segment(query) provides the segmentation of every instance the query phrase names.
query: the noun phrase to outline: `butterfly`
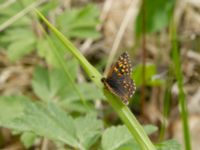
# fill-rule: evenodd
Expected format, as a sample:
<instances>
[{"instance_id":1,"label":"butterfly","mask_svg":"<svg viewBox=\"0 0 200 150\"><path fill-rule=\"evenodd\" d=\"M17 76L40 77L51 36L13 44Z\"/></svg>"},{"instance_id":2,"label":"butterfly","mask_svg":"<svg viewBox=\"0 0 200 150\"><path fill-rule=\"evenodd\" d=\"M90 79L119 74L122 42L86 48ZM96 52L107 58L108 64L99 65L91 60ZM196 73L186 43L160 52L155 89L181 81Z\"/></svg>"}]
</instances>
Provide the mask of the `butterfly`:
<instances>
[{"instance_id":1,"label":"butterfly","mask_svg":"<svg viewBox=\"0 0 200 150\"><path fill-rule=\"evenodd\" d=\"M101 80L103 83L106 89L107 89L112 93L117 96L120 97L124 104L128 105L129 101L130 98L132 97L136 90L136 87L134 82L131 78L132 67L131 64L130 58L127 52L125 52L121 54L116 63L111 67L106 78L102 78Z\"/></svg>"}]
</instances>

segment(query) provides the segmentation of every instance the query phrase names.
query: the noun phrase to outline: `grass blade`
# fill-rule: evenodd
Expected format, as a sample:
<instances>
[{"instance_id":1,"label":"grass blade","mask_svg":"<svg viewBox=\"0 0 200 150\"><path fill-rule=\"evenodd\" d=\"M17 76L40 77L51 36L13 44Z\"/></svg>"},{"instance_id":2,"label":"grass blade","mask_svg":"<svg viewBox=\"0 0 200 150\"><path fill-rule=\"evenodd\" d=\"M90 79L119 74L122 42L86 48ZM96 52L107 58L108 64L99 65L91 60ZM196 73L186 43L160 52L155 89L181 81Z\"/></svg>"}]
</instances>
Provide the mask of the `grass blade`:
<instances>
[{"instance_id":1,"label":"grass blade","mask_svg":"<svg viewBox=\"0 0 200 150\"><path fill-rule=\"evenodd\" d=\"M177 37L176 26L174 22L172 20L171 27L171 33L172 47L172 51L174 67L175 74L178 84L179 94L178 92L179 102L179 106L181 115L182 123L184 138L185 149L187 150L191 150L191 143L189 131L188 118L188 114L187 110L185 94L183 88L183 77L181 69L181 65L180 54L178 52Z\"/></svg>"},{"instance_id":2,"label":"grass blade","mask_svg":"<svg viewBox=\"0 0 200 150\"><path fill-rule=\"evenodd\" d=\"M148 137L143 128L139 123L128 107L123 104L119 99L106 90L104 90L104 93L107 98L109 103L111 104L114 109L118 114L121 119L128 128L132 135L136 140L143 150L155 150L155 148L154 146ZM72 43L61 33L54 27L48 21L39 11L35 10L36 12L40 17L47 25L61 42L62 42L67 49L69 51L73 54L75 58L79 61L81 65L84 69L88 75L94 82L99 88L103 88L103 85L100 80L101 80L102 76L86 59Z\"/></svg>"}]
</instances>

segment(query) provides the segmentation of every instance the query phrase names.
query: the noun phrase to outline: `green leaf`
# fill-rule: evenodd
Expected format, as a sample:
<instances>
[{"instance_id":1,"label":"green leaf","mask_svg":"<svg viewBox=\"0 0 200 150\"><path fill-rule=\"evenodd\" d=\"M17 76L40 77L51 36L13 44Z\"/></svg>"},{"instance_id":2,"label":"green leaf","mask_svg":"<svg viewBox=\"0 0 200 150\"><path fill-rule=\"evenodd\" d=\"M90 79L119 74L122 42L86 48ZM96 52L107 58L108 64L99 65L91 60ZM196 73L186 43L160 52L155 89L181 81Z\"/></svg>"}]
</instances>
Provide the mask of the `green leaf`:
<instances>
[{"instance_id":1,"label":"green leaf","mask_svg":"<svg viewBox=\"0 0 200 150\"><path fill-rule=\"evenodd\" d=\"M59 94L61 98L60 99L58 102L58 104L70 112L71 111L82 112L88 112L88 109L84 106L82 101L81 100L79 96L73 88L72 85L68 84L67 84L64 89L60 91L60 94ZM93 104L89 102L99 99L103 99L104 97L104 96L100 90L92 83L80 83L75 85L78 87L79 92L85 99L88 106L90 105L90 108L93 109L94 109L94 105L91 105Z\"/></svg>"},{"instance_id":2,"label":"green leaf","mask_svg":"<svg viewBox=\"0 0 200 150\"><path fill-rule=\"evenodd\" d=\"M27 6L31 3L33 2L33 0L27 1L29 4L25 3L27 4L23 3L26 1L24 0L23 0L24 2L21 1L20 3L15 3L17 2L12 3L11 1L10 5L8 2L9 5L6 5L6 3L8 1L4 0L6 1L4 2L1 1L0 14L1 14L0 21L0 25L1 25L12 17L14 16L21 11ZM24 25L31 21L27 16L24 16L12 24L12 27L18 25L16 26L23 25ZM27 23L27 19L29 20ZM5 5L3 5L4 3Z\"/></svg>"},{"instance_id":3,"label":"green leaf","mask_svg":"<svg viewBox=\"0 0 200 150\"><path fill-rule=\"evenodd\" d=\"M22 111L24 111L23 102L25 102L27 99L24 97L0 97L0 126L4 125L2 124L7 124L8 122L8 125L10 121L18 117L19 117L23 116L24 112Z\"/></svg>"},{"instance_id":4,"label":"green leaf","mask_svg":"<svg viewBox=\"0 0 200 150\"><path fill-rule=\"evenodd\" d=\"M39 56L45 59L47 63L54 66L58 66L58 62L55 60L55 56L54 56L52 48L49 44L47 40L43 38L39 38L41 39L37 40L37 46L36 44L37 50L37 52Z\"/></svg>"},{"instance_id":5,"label":"green leaf","mask_svg":"<svg viewBox=\"0 0 200 150\"><path fill-rule=\"evenodd\" d=\"M33 75L32 86L35 93L41 100L47 101L51 101L55 95L55 94L57 91L57 87L53 86L51 83L50 77L48 76L50 76L47 71L47 70L43 69L45 68L38 67L35 70L35 71Z\"/></svg>"},{"instance_id":6,"label":"green leaf","mask_svg":"<svg viewBox=\"0 0 200 150\"><path fill-rule=\"evenodd\" d=\"M34 37L33 33L26 27L21 26L21 28L12 28L8 30L7 29L3 38L1 38L1 41L9 43L9 42L12 43L19 40L20 41L24 40L25 39L30 36L31 38Z\"/></svg>"},{"instance_id":7,"label":"green leaf","mask_svg":"<svg viewBox=\"0 0 200 150\"><path fill-rule=\"evenodd\" d=\"M176 1L172 0L164 1L166 0L154 0L153 4L151 0L146 0L144 4L144 12L141 8L139 13L137 17L136 24L136 32L137 36L140 36L142 32L142 27L145 26L146 32L149 33L156 32L161 30L166 27L169 23L171 15L172 15L174 6ZM143 14L145 18L145 20L146 21L142 22L143 18Z\"/></svg>"},{"instance_id":8,"label":"green leaf","mask_svg":"<svg viewBox=\"0 0 200 150\"><path fill-rule=\"evenodd\" d=\"M75 131L75 127L73 119L62 110L52 104L49 104L48 106L41 103L35 103L31 102L28 98L22 97L11 96L9 97L0 97L0 126L1 126L21 131L27 131L32 132L38 135L46 137L53 140L58 140L71 146L76 148L78 144L78 141L76 140Z\"/></svg>"},{"instance_id":9,"label":"green leaf","mask_svg":"<svg viewBox=\"0 0 200 150\"><path fill-rule=\"evenodd\" d=\"M69 80L62 70L60 69L54 69L48 72L46 69L39 67L37 67L34 73L32 83L33 89L35 93L36 93L38 97L45 101L47 101L60 98L60 94L59 93L64 90L66 86L70 84L68 81ZM75 75L77 71L77 64L75 61L71 61L71 66L67 69L72 70L68 73L70 73L73 80L75 80Z\"/></svg>"},{"instance_id":10,"label":"green leaf","mask_svg":"<svg viewBox=\"0 0 200 150\"><path fill-rule=\"evenodd\" d=\"M164 80L160 79L154 79L154 77L157 73L156 67L155 64L146 64L145 69L145 80L147 85L152 86L160 85L164 83ZM140 64L136 66L135 67L133 71L133 77L135 82L137 86L141 86L142 82L142 77L141 79L142 73L142 64Z\"/></svg>"},{"instance_id":11,"label":"green leaf","mask_svg":"<svg viewBox=\"0 0 200 150\"><path fill-rule=\"evenodd\" d=\"M87 38L91 38L96 39L100 37L100 33L98 32L94 32L94 30L89 28L78 28L76 29L77 28L72 29L70 29L72 30L67 33L72 37Z\"/></svg>"},{"instance_id":12,"label":"green leaf","mask_svg":"<svg viewBox=\"0 0 200 150\"><path fill-rule=\"evenodd\" d=\"M149 135L157 131L158 129L158 127L153 125L144 125L144 127L143 125L144 129L148 135Z\"/></svg>"},{"instance_id":13,"label":"green leaf","mask_svg":"<svg viewBox=\"0 0 200 150\"><path fill-rule=\"evenodd\" d=\"M45 14L46 17L49 13L50 12L58 7L59 3L59 1L52 0L48 0L48 2L44 3L44 4L39 6L38 9L44 14Z\"/></svg>"},{"instance_id":14,"label":"green leaf","mask_svg":"<svg viewBox=\"0 0 200 150\"><path fill-rule=\"evenodd\" d=\"M31 148L29 147L33 146L34 143L37 137L36 134L35 134L32 132L24 132L20 138L26 148Z\"/></svg>"},{"instance_id":15,"label":"green leaf","mask_svg":"<svg viewBox=\"0 0 200 150\"><path fill-rule=\"evenodd\" d=\"M86 100L91 100L100 99L104 98L104 97L101 91L92 83L81 83L76 85L80 88L79 89L80 93L83 95ZM67 84L65 88L60 94L62 95L62 99L63 99L61 102L62 104L66 104L79 101L80 99L80 98L76 93L73 88L69 85L67 87Z\"/></svg>"},{"instance_id":16,"label":"green leaf","mask_svg":"<svg viewBox=\"0 0 200 150\"><path fill-rule=\"evenodd\" d=\"M90 109L88 111L88 109L86 106L85 108L82 101L77 101L69 103L66 101L62 102L64 103L60 102L62 103L58 103L58 105L65 109L69 112L73 112L86 113L92 111L96 110L95 109L94 105L90 103L87 102L87 107L88 105Z\"/></svg>"},{"instance_id":17,"label":"green leaf","mask_svg":"<svg viewBox=\"0 0 200 150\"><path fill-rule=\"evenodd\" d=\"M77 67L73 66L77 61L73 58L71 58L71 54L70 56L68 52L66 55L65 50L66 49L63 45L53 34L49 35L44 37L46 38L41 38L38 40L37 41L37 49L38 55L45 59L48 63L48 64L52 65L57 68L61 67L60 66L58 60L56 59L54 51L58 51L58 49L61 56L65 56L65 64L69 66L67 67L74 70L74 67L77 69ZM67 62L66 60L67 57ZM64 61L64 58L63 59Z\"/></svg>"},{"instance_id":18,"label":"green leaf","mask_svg":"<svg viewBox=\"0 0 200 150\"><path fill-rule=\"evenodd\" d=\"M74 89L74 88L69 81L69 80L65 74L61 69L52 69L51 71L47 71L46 69L39 67L37 67L33 75L32 85L34 91L39 98L45 101L54 101L58 102L59 105L65 108L69 111L86 112L88 111L84 106L80 98L80 97ZM105 98L104 97L101 91L94 84L90 83L79 83L81 84L76 84L81 95L84 96L85 100L88 101ZM75 62L74 66L72 61L71 69L67 69L69 70L73 70L69 73L71 73L74 79L72 80L75 80L75 76L77 69L77 63Z\"/></svg>"},{"instance_id":19,"label":"green leaf","mask_svg":"<svg viewBox=\"0 0 200 150\"><path fill-rule=\"evenodd\" d=\"M103 125L101 120L97 120L97 118L96 114L92 113L90 113L84 117L80 117L76 119L75 118L76 133L79 143L80 149L90 149L90 148L98 139L100 136L102 128L103 130Z\"/></svg>"},{"instance_id":20,"label":"green leaf","mask_svg":"<svg viewBox=\"0 0 200 150\"><path fill-rule=\"evenodd\" d=\"M9 41L8 49L7 53L10 60L15 61L27 54L34 50L36 40L32 32L30 32L28 28L27 28L22 29L10 30L13 32L9 32L7 33L9 34L5 35L4 40L5 42L7 38L8 43Z\"/></svg>"},{"instance_id":21,"label":"green leaf","mask_svg":"<svg viewBox=\"0 0 200 150\"><path fill-rule=\"evenodd\" d=\"M115 127L112 127L105 130L103 134L101 143L102 147L103 150L116 150L124 144L128 142L133 139L130 133L126 127L124 126L119 126Z\"/></svg>"},{"instance_id":22,"label":"green leaf","mask_svg":"<svg viewBox=\"0 0 200 150\"><path fill-rule=\"evenodd\" d=\"M68 115L64 111L50 102L47 106L42 103L33 103L28 99L24 97L17 96L11 96L9 97L0 97L0 112L1 110L0 119L0 126L1 126L17 130L18 131L26 131L35 133L37 135L46 137L53 140L57 140L75 148L82 149L88 149L97 141L100 136L103 126L102 121L97 119L97 114L91 113L83 117L79 117L74 119ZM22 140L29 146L33 142L34 136L26 134L22 136ZM26 140L24 138L27 136L30 138ZM13 108L16 108L13 112Z\"/></svg>"},{"instance_id":23,"label":"green leaf","mask_svg":"<svg viewBox=\"0 0 200 150\"><path fill-rule=\"evenodd\" d=\"M13 43L9 45L7 55L8 53L8 56L11 61L15 61L19 59L25 55L29 53L34 50L34 47L35 39L34 39L30 37L30 38L25 40L24 38L25 41L21 40L20 41L16 41Z\"/></svg>"},{"instance_id":24,"label":"green leaf","mask_svg":"<svg viewBox=\"0 0 200 150\"><path fill-rule=\"evenodd\" d=\"M112 127L105 130L102 137L102 143L101 141L102 149L105 150L126 150L127 147L128 149L129 150L131 147L131 149L140 150L139 146L136 142L135 139L133 139L130 133L127 128L128 127L122 126L118 126L116 127ZM156 131L157 129L158 128L152 125L145 125L144 128L147 134L150 134Z\"/></svg>"},{"instance_id":25,"label":"green leaf","mask_svg":"<svg viewBox=\"0 0 200 150\"><path fill-rule=\"evenodd\" d=\"M157 149L158 150L181 150L181 145L175 140L167 140L169 141L165 141L161 143L156 145Z\"/></svg>"},{"instance_id":26,"label":"green leaf","mask_svg":"<svg viewBox=\"0 0 200 150\"><path fill-rule=\"evenodd\" d=\"M57 22L58 22L58 26L60 26L61 30L65 35L69 37L82 38L93 38L95 39L100 37L100 33L96 31L96 26L98 25L99 21L98 22L99 11L96 5L88 5L84 7L77 9L67 10L62 14L59 16Z\"/></svg>"}]
</instances>

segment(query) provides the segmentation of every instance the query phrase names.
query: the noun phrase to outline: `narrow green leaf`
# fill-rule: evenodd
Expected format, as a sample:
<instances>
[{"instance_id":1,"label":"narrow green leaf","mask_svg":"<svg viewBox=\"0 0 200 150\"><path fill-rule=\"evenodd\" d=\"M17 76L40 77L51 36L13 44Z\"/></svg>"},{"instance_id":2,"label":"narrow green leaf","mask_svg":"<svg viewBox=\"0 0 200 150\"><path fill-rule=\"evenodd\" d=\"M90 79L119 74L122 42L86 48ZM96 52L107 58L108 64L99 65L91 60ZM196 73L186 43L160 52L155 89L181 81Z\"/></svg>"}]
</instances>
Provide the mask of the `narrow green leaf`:
<instances>
[{"instance_id":1,"label":"narrow green leaf","mask_svg":"<svg viewBox=\"0 0 200 150\"><path fill-rule=\"evenodd\" d=\"M116 112L117 112L119 116L126 125L132 135L140 145L141 148L145 150L155 150L155 148L153 144L152 144L150 140L147 136L144 130L134 116L130 111L127 106L123 105L119 98L118 98L106 90L105 91L104 93L110 103L113 107ZM48 22L48 21L39 11L35 10L36 12L47 25L52 31L56 36L63 44L66 48L66 51L70 51L79 62L88 75L90 79L92 79L95 84L100 88L104 87L103 86L102 82L101 84L101 79L102 77L100 73L90 64L75 46L61 33L53 26Z\"/></svg>"},{"instance_id":2,"label":"narrow green leaf","mask_svg":"<svg viewBox=\"0 0 200 150\"><path fill-rule=\"evenodd\" d=\"M172 49L172 56L174 65L173 67L178 86L179 92L178 94L179 104L180 111L182 122L184 137L184 139L185 149L189 150L193 149L191 147L191 140L189 127L188 114L186 97L184 92L183 77L183 73L181 69L181 57L180 59L181 54L179 54L178 49L177 31L177 26L173 20L172 20L170 28L171 33Z\"/></svg>"}]
</instances>

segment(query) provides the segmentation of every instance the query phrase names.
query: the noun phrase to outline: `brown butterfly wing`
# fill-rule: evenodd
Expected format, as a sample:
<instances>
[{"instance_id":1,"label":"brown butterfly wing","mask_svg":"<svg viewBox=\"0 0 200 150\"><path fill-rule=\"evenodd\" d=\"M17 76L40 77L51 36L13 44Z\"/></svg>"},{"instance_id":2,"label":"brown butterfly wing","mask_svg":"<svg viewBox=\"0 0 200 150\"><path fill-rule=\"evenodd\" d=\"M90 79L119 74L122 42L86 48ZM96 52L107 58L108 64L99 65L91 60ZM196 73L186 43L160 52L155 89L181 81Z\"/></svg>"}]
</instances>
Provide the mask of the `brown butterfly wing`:
<instances>
[{"instance_id":1,"label":"brown butterfly wing","mask_svg":"<svg viewBox=\"0 0 200 150\"><path fill-rule=\"evenodd\" d=\"M114 94L120 97L125 104L128 104L129 101L128 101L133 95L136 89L135 85L133 81L130 76L132 70L129 55L125 52L120 56L118 60L111 68L108 74L107 78L103 78L102 80L104 84L107 88L109 90Z\"/></svg>"},{"instance_id":2,"label":"brown butterfly wing","mask_svg":"<svg viewBox=\"0 0 200 150\"><path fill-rule=\"evenodd\" d=\"M109 72L108 73L107 78L114 76L112 75L116 73L117 73L119 77L120 76L125 75L129 75L129 77L132 71L132 68L130 58L127 52L124 52L118 59L116 63L113 65L112 66Z\"/></svg>"}]
</instances>

